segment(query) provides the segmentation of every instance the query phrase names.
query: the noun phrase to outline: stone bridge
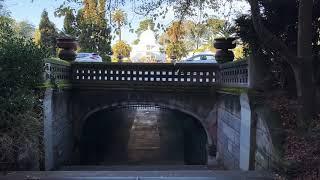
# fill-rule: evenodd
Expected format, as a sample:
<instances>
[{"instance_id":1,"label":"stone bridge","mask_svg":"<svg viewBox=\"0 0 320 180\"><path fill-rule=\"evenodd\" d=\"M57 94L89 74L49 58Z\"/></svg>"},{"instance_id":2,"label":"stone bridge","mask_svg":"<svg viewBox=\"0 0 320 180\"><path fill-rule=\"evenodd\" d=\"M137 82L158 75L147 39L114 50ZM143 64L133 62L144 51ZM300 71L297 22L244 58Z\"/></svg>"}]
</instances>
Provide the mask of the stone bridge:
<instances>
[{"instance_id":1,"label":"stone bridge","mask_svg":"<svg viewBox=\"0 0 320 180\"><path fill-rule=\"evenodd\" d=\"M220 65L216 64L150 64L128 63L73 63L69 65L56 64L51 62L46 64L46 78L56 83L59 88L68 81L68 87L61 91L53 90L47 91L45 105L46 109L45 126L48 130L45 135L47 142L47 154L52 154L53 159L48 159L48 168L56 167L68 160L72 149L71 145L79 141L85 121L92 115L100 111L112 108L120 108L134 106L154 106L166 109L176 110L186 114L196 119L202 124L207 136L207 150L217 146L217 155L208 152L208 165L212 159L220 158L227 167L233 169L249 169L251 153L250 149L252 141L251 132L251 109L248 96L244 95L223 92L223 88L229 87L234 88L250 88L250 72L246 61L239 61ZM56 116L57 112L61 116Z\"/></svg>"}]
</instances>

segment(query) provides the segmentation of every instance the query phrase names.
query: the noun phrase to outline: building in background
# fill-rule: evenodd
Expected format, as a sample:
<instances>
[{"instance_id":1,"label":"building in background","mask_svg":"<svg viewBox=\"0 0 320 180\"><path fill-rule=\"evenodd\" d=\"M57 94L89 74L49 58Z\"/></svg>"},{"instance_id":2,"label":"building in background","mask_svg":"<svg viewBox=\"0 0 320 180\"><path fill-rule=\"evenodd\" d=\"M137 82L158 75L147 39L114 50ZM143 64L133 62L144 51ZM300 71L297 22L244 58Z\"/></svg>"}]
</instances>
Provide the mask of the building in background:
<instances>
[{"instance_id":1,"label":"building in background","mask_svg":"<svg viewBox=\"0 0 320 180\"><path fill-rule=\"evenodd\" d=\"M132 51L130 57L131 61L134 62L154 63L164 63L166 58L165 54L161 51L161 47L159 43L157 42L155 33L149 27L148 30L147 30L142 33L141 34L139 38L139 42L137 45L133 45L132 47Z\"/></svg>"}]
</instances>

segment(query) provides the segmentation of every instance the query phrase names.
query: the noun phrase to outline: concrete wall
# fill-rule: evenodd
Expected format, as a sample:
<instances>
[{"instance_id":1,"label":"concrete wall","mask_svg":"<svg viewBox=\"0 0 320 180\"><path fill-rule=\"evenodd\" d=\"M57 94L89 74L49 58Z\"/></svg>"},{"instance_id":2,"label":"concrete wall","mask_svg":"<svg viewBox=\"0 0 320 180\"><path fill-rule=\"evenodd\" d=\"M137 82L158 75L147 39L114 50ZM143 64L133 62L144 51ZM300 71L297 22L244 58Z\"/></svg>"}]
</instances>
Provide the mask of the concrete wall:
<instances>
[{"instance_id":1,"label":"concrete wall","mask_svg":"<svg viewBox=\"0 0 320 180\"><path fill-rule=\"evenodd\" d=\"M222 94L219 98L217 105L217 146L217 158L226 168L231 169L239 169L240 145L240 134L241 112L241 108L239 98L240 97L236 95L232 95Z\"/></svg>"},{"instance_id":2,"label":"concrete wall","mask_svg":"<svg viewBox=\"0 0 320 180\"><path fill-rule=\"evenodd\" d=\"M267 106L257 106L254 111L254 117L256 124L255 147L255 154L254 152L255 163L254 165L256 170L268 170L274 168L280 161L281 163L281 159L283 152L283 148L282 148L284 137L284 133L283 133L279 119L279 114L273 111Z\"/></svg>"},{"instance_id":3,"label":"concrete wall","mask_svg":"<svg viewBox=\"0 0 320 180\"><path fill-rule=\"evenodd\" d=\"M70 156L72 152L73 143L72 132L72 124L71 111L70 94L68 90L59 90L47 89L45 93L44 104L44 135L45 157L45 170L51 170L61 165L66 163L70 160Z\"/></svg>"},{"instance_id":4,"label":"concrete wall","mask_svg":"<svg viewBox=\"0 0 320 180\"><path fill-rule=\"evenodd\" d=\"M219 96L217 104L217 147L218 153L217 160L221 163L228 169L233 169L250 170L257 169L270 170L281 161L282 151L283 133L279 119L279 114L274 111L264 103L256 103L254 97L249 98L247 93L233 95L221 93Z\"/></svg>"}]
</instances>

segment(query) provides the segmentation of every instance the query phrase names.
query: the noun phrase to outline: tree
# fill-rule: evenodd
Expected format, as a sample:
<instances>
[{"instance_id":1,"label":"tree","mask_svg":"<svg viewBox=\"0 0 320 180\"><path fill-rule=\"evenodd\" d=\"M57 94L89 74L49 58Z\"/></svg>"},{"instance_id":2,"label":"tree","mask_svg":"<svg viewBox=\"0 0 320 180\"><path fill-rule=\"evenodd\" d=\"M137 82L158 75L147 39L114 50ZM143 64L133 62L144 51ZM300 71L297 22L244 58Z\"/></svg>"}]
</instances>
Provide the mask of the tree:
<instances>
[{"instance_id":1,"label":"tree","mask_svg":"<svg viewBox=\"0 0 320 180\"><path fill-rule=\"evenodd\" d=\"M135 32L138 36L144 31L148 30L149 27L151 29L149 30L156 31L158 30L155 28L155 24L153 20L154 19L146 19L144 20L140 22L139 21L139 25Z\"/></svg>"},{"instance_id":2,"label":"tree","mask_svg":"<svg viewBox=\"0 0 320 180\"><path fill-rule=\"evenodd\" d=\"M184 24L180 21L175 21L177 22L173 22L166 31L166 32L169 42L167 45L166 50L166 54L170 56L174 56L179 60L187 54L187 51L185 43L184 44L183 39L186 33Z\"/></svg>"},{"instance_id":3,"label":"tree","mask_svg":"<svg viewBox=\"0 0 320 180\"><path fill-rule=\"evenodd\" d=\"M139 38L139 36L140 36L142 32L148 30L149 27L150 29L151 30L157 32L157 29L155 29L155 24L153 20L154 19L146 19L144 20L140 22L139 21L139 25L135 32ZM136 39L134 42L134 44L138 44L139 43L139 39Z\"/></svg>"},{"instance_id":4,"label":"tree","mask_svg":"<svg viewBox=\"0 0 320 180\"><path fill-rule=\"evenodd\" d=\"M41 123L42 119L40 113L35 112L35 109L40 109L41 107L40 97L36 90L37 86L42 83L43 73L43 63L42 59L46 56L45 51L37 46L28 38L26 38L18 34L14 28L14 20L0 15L0 58L1 62L0 81L0 162L7 162L14 165L13 167L18 167L22 165L18 162L22 152L27 151L36 157L40 154L39 145L39 139L41 136ZM25 168L33 168L29 166Z\"/></svg>"},{"instance_id":5,"label":"tree","mask_svg":"<svg viewBox=\"0 0 320 180\"><path fill-rule=\"evenodd\" d=\"M121 30L122 26L126 24L127 23L127 19L126 15L127 16L125 12L120 9L118 9L114 11L112 15L112 21L116 24L117 28L117 33L119 36L119 41L121 41Z\"/></svg>"},{"instance_id":6,"label":"tree","mask_svg":"<svg viewBox=\"0 0 320 180\"><path fill-rule=\"evenodd\" d=\"M90 0L86 0L84 3L84 8L79 10L76 18L77 26L77 36L79 40L81 51L86 52L97 52L102 56L104 61L110 61L110 55L112 54L111 47L111 37L110 35L111 31L108 25L107 21L105 17L105 0L99 0L98 4L94 1Z\"/></svg>"},{"instance_id":7,"label":"tree","mask_svg":"<svg viewBox=\"0 0 320 180\"><path fill-rule=\"evenodd\" d=\"M76 36L76 20L75 15L74 15L72 10L68 10L65 15L64 22L64 33L71 36Z\"/></svg>"},{"instance_id":8,"label":"tree","mask_svg":"<svg viewBox=\"0 0 320 180\"><path fill-rule=\"evenodd\" d=\"M56 48L57 48L56 44L57 32L54 24L49 20L48 13L46 10L44 10L41 16L40 25L39 23L39 28L41 36L40 37L40 45L44 46L45 48L49 49L51 56L56 56Z\"/></svg>"},{"instance_id":9,"label":"tree","mask_svg":"<svg viewBox=\"0 0 320 180\"><path fill-rule=\"evenodd\" d=\"M214 39L218 37L219 35L224 34L226 35L226 33L223 29L226 22L223 20L215 18L208 18L205 23L207 28L205 33L204 36L205 39L208 43L209 44L213 45L214 41Z\"/></svg>"},{"instance_id":10,"label":"tree","mask_svg":"<svg viewBox=\"0 0 320 180\"><path fill-rule=\"evenodd\" d=\"M184 23L186 35L185 34L185 39L188 43L191 46L187 49L193 50L198 49L201 44L203 43L204 39L204 35L207 29L206 24L200 23L196 23L192 21L185 21Z\"/></svg>"},{"instance_id":11,"label":"tree","mask_svg":"<svg viewBox=\"0 0 320 180\"><path fill-rule=\"evenodd\" d=\"M10 13L9 12L6 8L4 2L6 1L4 0L0 0L0 16L9 16Z\"/></svg>"},{"instance_id":12,"label":"tree","mask_svg":"<svg viewBox=\"0 0 320 180\"><path fill-rule=\"evenodd\" d=\"M182 22L178 21L174 22L173 22L170 27L166 30L167 35L168 35L171 42L174 43L175 43L182 40L184 37L186 33L185 28Z\"/></svg>"},{"instance_id":13,"label":"tree","mask_svg":"<svg viewBox=\"0 0 320 180\"><path fill-rule=\"evenodd\" d=\"M181 60L181 58L186 56L187 54L186 46L185 45L183 41L179 41L175 42L172 42L167 45L166 50L166 54L170 56L174 56L178 59L176 60Z\"/></svg>"},{"instance_id":14,"label":"tree","mask_svg":"<svg viewBox=\"0 0 320 180\"><path fill-rule=\"evenodd\" d=\"M27 21L23 21L15 23L15 29L18 35L22 37L29 38L29 39L33 38L35 31L34 25L33 25Z\"/></svg>"},{"instance_id":15,"label":"tree","mask_svg":"<svg viewBox=\"0 0 320 180\"><path fill-rule=\"evenodd\" d=\"M129 44L128 44L123 41L117 41L112 47L113 55L116 59L119 55L121 55L124 57L130 58L128 57L130 57L130 53L132 49Z\"/></svg>"},{"instance_id":16,"label":"tree","mask_svg":"<svg viewBox=\"0 0 320 180\"><path fill-rule=\"evenodd\" d=\"M298 22L297 47L297 54L293 51L279 38L267 29L264 25L261 16L261 11L258 0L248 0L250 4L251 8L252 18L253 25L259 39L267 48L272 49L279 52L279 53L290 65L293 70L295 76L297 93L298 101L299 104L298 109L298 124L301 130L306 130L314 114L314 105L315 85L313 81L313 61L312 38L312 23L313 1L307 0L300 0L299 3L298 17L297 24Z\"/></svg>"},{"instance_id":17,"label":"tree","mask_svg":"<svg viewBox=\"0 0 320 180\"><path fill-rule=\"evenodd\" d=\"M37 46L40 46L41 44L40 40L41 42L41 33L39 29L36 29L34 34L33 41Z\"/></svg>"}]
</instances>

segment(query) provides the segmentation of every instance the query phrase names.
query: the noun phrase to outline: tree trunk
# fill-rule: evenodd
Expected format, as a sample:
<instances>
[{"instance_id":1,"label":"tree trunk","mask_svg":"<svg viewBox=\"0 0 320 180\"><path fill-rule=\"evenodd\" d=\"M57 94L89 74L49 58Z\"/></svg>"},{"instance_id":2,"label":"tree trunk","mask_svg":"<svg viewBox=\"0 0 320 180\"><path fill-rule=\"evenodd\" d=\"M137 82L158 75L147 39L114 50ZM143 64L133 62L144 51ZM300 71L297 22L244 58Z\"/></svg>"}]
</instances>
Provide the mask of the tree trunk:
<instances>
[{"instance_id":1,"label":"tree trunk","mask_svg":"<svg viewBox=\"0 0 320 180\"><path fill-rule=\"evenodd\" d=\"M121 27L120 23L118 23L118 27L119 35L119 41L123 40L122 39L121 34L122 36L121 31Z\"/></svg>"},{"instance_id":2,"label":"tree trunk","mask_svg":"<svg viewBox=\"0 0 320 180\"><path fill-rule=\"evenodd\" d=\"M298 27L298 51L298 57L302 58L303 57L308 57L312 56L312 16L313 4L313 0L300 0L299 8Z\"/></svg>"},{"instance_id":3,"label":"tree trunk","mask_svg":"<svg viewBox=\"0 0 320 180\"><path fill-rule=\"evenodd\" d=\"M313 73L312 69L313 69L311 61L308 59L301 59L305 62L299 66L295 67L293 67L294 72L296 81L297 94L298 100L298 110L297 108L298 116L298 126L301 130L306 131L311 121L315 111L314 104L315 106L315 85L313 81Z\"/></svg>"},{"instance_id":4,"label":"tree trunk","mask_svg":"<svg viewBox=\"0 0 320 180\"><path fill-rule=\"evenodd\" d=\"M298 125L301 130L306 130L307 125L309 124L312 118L314 112L315 92L315 85L313 79L312 52L312 20L313 0L300 0L299 8L298 31L298 57L296 57L292 51L278 38L267 29L263 24L261 20L260 7L259 9L258 0L248 0L251 7L252 18L254 27L258 35L259 39L263 42L265 46L269 48L279 52L286 60L290 64L293 69L295 76L297 90L298 104Z\"/></svg>"},{"instance_id":5,"label":"tree trunk","mask_svg":"<svg viewBox=\"0 0 320 180\"><path fill-rule=\"evenodd\" d=\"M297 53L298 57L301 62L302 63L298 66L293 67L295 73L295 77L297 86L297 93L299 105L298 115L299 121L299 127L306 128L312 119L314 111L315 93L315 85L313 79L313 68L312 64L313 60L312 55L313 57L312 50L312 20L313 0L300 0L299 6L298 29L298 46Z\"/></svg>"}]
</instances>

